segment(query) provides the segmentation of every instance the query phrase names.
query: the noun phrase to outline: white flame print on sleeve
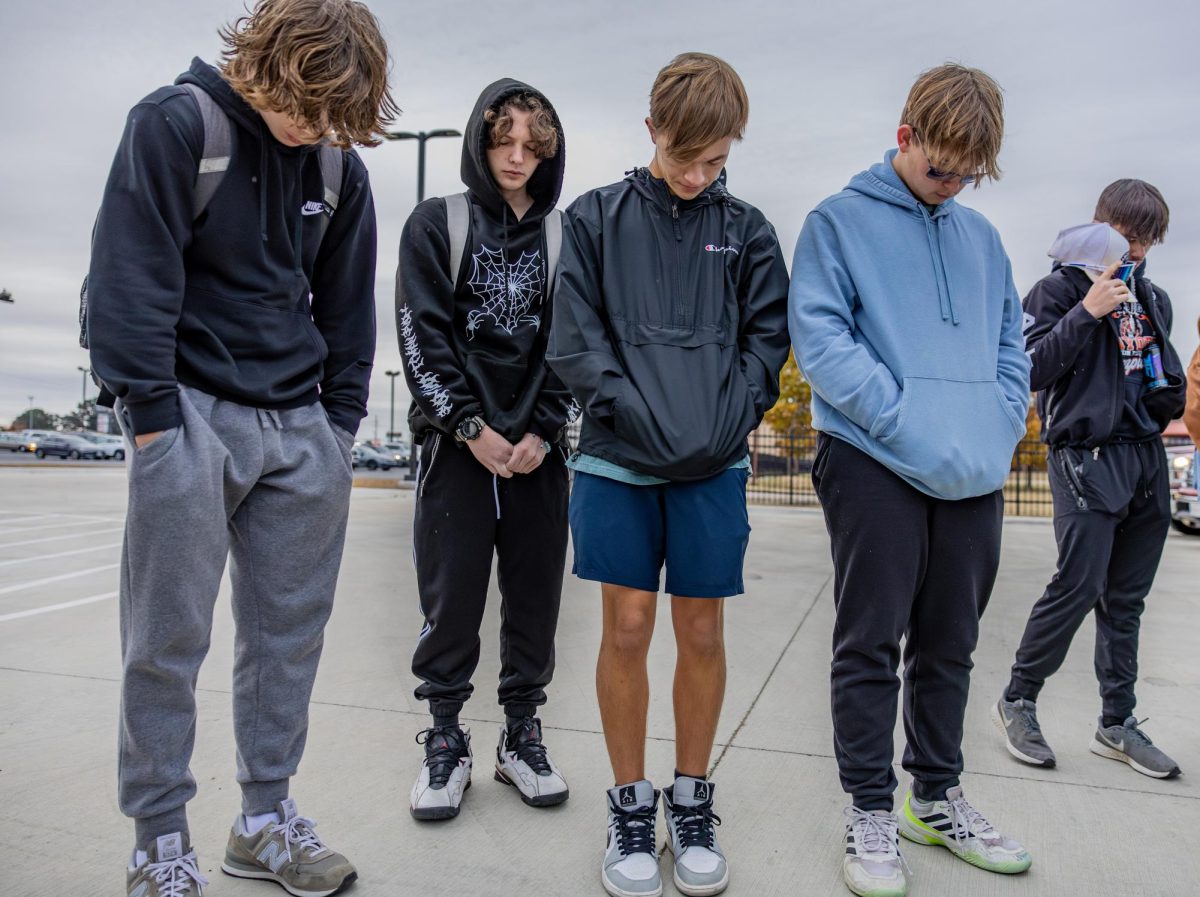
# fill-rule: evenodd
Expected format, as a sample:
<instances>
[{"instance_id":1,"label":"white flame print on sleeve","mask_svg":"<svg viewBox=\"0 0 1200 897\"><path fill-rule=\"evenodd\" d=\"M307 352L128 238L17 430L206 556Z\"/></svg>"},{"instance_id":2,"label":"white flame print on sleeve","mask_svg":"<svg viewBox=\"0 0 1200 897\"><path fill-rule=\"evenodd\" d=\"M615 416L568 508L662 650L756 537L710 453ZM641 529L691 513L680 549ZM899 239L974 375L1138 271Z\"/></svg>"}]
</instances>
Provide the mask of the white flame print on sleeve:
<instances>
[{"instance_id":1,"label":"white flame print on sleeve","mask_svg":"<svg viewBox=\"0 0 1200 897\"><path fill-rule=\"evenodd\" d=\"M401 322L400 330L402 339L402 347L410 371L421 395L430 400L439 419L447 417L452 411L448 388L443 387L436 373L426 370L423 355L417 341L410 310L406 305L400 312Z\"/></svg>"}]
</instances>

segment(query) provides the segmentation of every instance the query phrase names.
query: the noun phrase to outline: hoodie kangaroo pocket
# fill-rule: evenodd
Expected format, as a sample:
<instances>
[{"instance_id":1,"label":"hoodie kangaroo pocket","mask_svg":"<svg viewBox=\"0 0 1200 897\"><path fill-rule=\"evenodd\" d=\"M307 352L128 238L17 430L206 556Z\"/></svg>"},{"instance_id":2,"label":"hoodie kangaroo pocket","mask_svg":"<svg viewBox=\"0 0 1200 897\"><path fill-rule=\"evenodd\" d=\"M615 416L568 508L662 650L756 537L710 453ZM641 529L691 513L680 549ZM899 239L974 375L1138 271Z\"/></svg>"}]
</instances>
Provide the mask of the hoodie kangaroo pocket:
<instances>
[{"instance_id":1,"label":"hoodie kangaroo pocket","mask_svg":"<svg viewBox=\"0 0 1200 897\"><path fill-rule=\"evenodd\" d=\"M895 471L921 484L936 497L953 500L986 494L1002 488L1007 478L1019 434L1014 412L1004 399L996 381L962 381L912 377L904 378L902 403L896 430L881 443L886 460Z\"/></svg>"}]
</instances>

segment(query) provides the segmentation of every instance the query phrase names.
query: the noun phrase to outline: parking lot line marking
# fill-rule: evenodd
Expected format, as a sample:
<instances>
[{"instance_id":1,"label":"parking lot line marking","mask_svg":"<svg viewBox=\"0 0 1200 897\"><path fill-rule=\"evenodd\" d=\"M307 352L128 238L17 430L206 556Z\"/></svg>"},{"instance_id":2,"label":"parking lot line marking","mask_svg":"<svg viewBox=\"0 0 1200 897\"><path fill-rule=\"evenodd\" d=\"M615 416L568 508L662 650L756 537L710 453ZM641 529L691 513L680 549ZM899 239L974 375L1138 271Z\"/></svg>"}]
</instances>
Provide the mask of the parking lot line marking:
<instances>
[{"instance_id":1,"label":"parking lot line marking","mask_svg":"<svg viewBox=\"0 0 1200 897\"><path fill-rule=\"evenodd\" d=\"M116 597L119 593L116 591L86 597L81 599L4 615L0 615L0 622L8 621L71 608L98 602Z\"/></svg>"},{"instance_id":2,"label":"parking lot line marking","mask_svg":"<svg viewBox=\"0 0 1200 897\"><path fill-rule=\"evenodd\" d=\"M79 538L81 536L90 536L123 531L123 527L116 527L114 528L88 531L84 533L74 533L63 535L9 543L0 543L0 550L9 548L62 540Z\"/></svg>"},{"instance_id":3,"label":"parking lot line marking","mask_svg":"<svg viewBox=\"0 0 1200 897\"><path fill-rule=\"evenodd\" d=\"M120 563L114 563L106 565L68 573L0 588L0 595L2 595L37 587L43 585L118 568Z\"/></svg>"},{"instance_id":4,"label":"parking lot line marking","mask_svg":"<svg viewBox=\"0 0 1200 897\"><path fill-rule=\"evenodd\" d=\"M3 521L6 525L17 524L23 525L38 520L49 519L62 515L52 514L41 514L22 518L7 518Z\"/></svg>"},{"instance_id":5,"label":"parking lot line marking","mask_svg":"<svg viewBox=\"0 0 1200 897\"><path fill-rule=\"evenodd\" d=\"M0 535L19 534L41 530L50 529L72 527L80 527L89 525L95 521L114 522L115 518L90 518L90 519L73 522L66 521L62 522L46 524L30 527L20 527L0 530Z\"/></svg>"},{"instance_id":6,"label":"parking lot line marking","mask_svg":"<svg viewBox=\"0 0 1200 897\"><path fill-rule=\"evenodd\" d=\"M19 564L65 557L120 547L121 543L112 543L103 545L92 546L85 548L45 555L39 555L3 561L0 561L0 568Z\"/></svg>"}]
</instances>

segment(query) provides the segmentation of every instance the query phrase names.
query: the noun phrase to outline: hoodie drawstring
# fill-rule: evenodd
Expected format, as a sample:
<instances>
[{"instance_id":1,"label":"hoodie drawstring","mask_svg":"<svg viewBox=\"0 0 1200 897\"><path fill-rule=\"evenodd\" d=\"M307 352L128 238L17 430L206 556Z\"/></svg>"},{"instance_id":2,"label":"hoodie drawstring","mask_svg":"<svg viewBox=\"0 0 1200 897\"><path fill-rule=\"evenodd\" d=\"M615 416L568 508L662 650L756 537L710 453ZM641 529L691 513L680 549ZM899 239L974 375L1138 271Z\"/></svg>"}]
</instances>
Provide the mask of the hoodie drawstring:
<instances>
[{"instance_id":1,"label":"hoodie drawstring","mask_svg":"<svg viewBox=\"0 0 1200 897\"><path fill-rule=\"evenodd\" d=\"M945 265L941 243L942 227L941 222L935 220L926 210L922 208L921 213L924 220L928 246L937 284L941 317L943 321L950 321L957 326L960 322L952 302L948 272Z\"/></svg>"},{"instance_id":2,"label":"hoodie drawstring","mask_svg":"<svg viewBox=\"0 0 1200 897\"><path fill-rule=\"evenodd\" d=\"M260 161L258 178L259 186L260 228L261 239L265 244L268 240L267 227L267 202L266 191L267 169L267 134L265 125L260 128Z\"/></svg>"}]
</instances>

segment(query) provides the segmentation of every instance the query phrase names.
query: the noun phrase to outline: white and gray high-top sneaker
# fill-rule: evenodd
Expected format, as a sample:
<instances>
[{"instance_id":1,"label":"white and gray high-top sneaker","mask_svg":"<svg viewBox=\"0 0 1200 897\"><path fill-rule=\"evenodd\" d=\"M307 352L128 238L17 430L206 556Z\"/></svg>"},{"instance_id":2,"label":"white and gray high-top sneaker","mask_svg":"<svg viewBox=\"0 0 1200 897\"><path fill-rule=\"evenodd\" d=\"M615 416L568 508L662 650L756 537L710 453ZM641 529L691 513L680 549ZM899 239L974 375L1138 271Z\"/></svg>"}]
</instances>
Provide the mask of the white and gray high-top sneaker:
<instances>
[{"instance_id":1,"label":"white and gray high-top sneaker","mask_svg":"<svg viewBox=\"0 0 1200 897\"><path fill-rule=\"evenodd\" d=\"M668 836L667 845L672 852L674 860L674 883L680 892L691 897L707 897L721 893L727 887L729 880L728 864L715 836L715 827L722 821L713 811L714 784L708 781L687 776L678 776L673 785L663 791L664 811Z\"/></svg>"},{"instance_id":2,"label":"white and gray high-top sneaker","mask_svg":"<svg viewBox=\"0 0 1200 897\"><path fill-rule=\"evenodd\" d=\"M464 793L471 785L472 756L469 730L454 726L427 728L417 735L416 742L425 746L425 758L410 797L410 811L413 818L420 820L442 820L458 816Z\"/></svg>"},{"instance_id":3,"label":"white and gray high-top sneaker","mask_svg":"<svg viewBox=\"0 0 1200 897\"><path fill-rule=\"evenodd\" d=\"M907 887L906 868L899 847L898 823L895 815L887 810L867 811L851 806L842 811L847 820L844 840L843 879L849 890L862 897L904 897Z\"/></svg>"},{"instance_id":4,"label":"white and gray high-top sneaker","mask_svg":"<svg viewBox=\"0 0 1200 897\"><path fill-rule=\"evenodd\" d=\"M512 731L503 725L497 750L495 780L516 787L524 804L534 807L545 807L561 804L569 798L569 790L565 778L550 759L542 739L541 719L526 716Z\"/></svg>"},{"instance_id":5,"label":"white and gray high-top sneaker","mask_svg":"<svg viewBox=\"0 0 1200 897\"><path fill-rule=\"evenodd\" d=\"M659 793L647 779L609 789L607 793L608 814L607 847L602 867L602 883L606 891L614 897L660 897L662 890L655 833Z\"/></svg>"}]
</instances>

